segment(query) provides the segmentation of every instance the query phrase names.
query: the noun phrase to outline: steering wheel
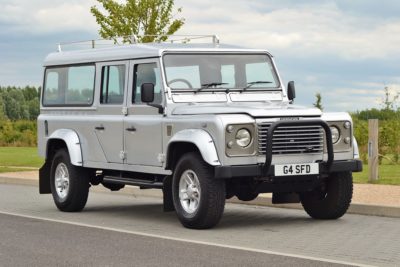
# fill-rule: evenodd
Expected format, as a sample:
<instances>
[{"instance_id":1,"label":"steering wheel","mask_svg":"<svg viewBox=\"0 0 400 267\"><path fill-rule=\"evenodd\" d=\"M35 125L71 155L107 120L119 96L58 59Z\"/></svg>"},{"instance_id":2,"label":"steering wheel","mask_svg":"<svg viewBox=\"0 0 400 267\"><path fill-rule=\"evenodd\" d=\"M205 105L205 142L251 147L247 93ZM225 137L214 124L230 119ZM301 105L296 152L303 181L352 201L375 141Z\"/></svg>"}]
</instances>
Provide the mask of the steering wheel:
<instances>
[{"instance_id":1,"label":"steering wheel","mask_svg":"<svg viewBox=\"0 0 400 267\"><path fill-rule=\"evenodd\" d=\"M178 78L179 79L174 79L168 82L169 85L173 84L171 83L181 82L185 83L190 89L193 89L193 87L191 83L187 80L186 79Z\"/></svg>"}]
</instances>

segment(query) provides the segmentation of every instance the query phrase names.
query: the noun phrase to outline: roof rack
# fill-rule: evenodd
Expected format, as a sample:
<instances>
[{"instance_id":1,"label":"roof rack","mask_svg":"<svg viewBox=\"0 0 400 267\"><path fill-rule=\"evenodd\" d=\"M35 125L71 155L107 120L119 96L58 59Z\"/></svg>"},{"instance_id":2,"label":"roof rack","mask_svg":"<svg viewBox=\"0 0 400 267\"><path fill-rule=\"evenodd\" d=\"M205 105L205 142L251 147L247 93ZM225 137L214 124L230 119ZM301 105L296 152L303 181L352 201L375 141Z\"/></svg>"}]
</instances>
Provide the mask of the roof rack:
<instances>
[{"instance_id":1,"label":"roof rack","mask_svg":"<svg viewBox=\"0 0 400 267\"><path fill-rule=\"evenodd\" d=\"M88 46L93 49L94 49L100 46L105 47L103 46L124 45L128 45L123 41L130 40L130 44L136 44L140 43L139 41L139 37L165 37L169 38L165 41L158 41L153 43L188 43L192 41L192 40L205 39L211 38L212 44L215 46L219 46L220 40L217 35L133 35L129 36L125 36L117 37L114 39L97 39L78 41L66 42L62 42L58 43L58 47L57 51L62 52L64 46L77 45L83 45Z\"/></svg>"}]
</instances>

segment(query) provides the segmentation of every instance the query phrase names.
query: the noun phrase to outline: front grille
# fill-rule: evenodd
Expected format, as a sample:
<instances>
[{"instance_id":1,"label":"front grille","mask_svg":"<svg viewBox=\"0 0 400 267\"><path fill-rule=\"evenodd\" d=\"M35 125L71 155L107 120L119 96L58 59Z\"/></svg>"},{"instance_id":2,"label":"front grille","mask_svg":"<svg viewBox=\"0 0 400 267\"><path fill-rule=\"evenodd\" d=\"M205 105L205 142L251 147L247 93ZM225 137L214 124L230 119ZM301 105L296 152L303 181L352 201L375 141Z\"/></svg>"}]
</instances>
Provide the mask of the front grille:
<instances>
[{"instance_id":1,"label":"front grille","mask_svg":"<svg viewBox=\"0 0 400 267\"><path fill-rule=\"evenodd\" d=\"M311 126L280 126L275 129L273 137L272 153L273 155L288 154L300 154L323 153L324 145L324 132L322 126L309 125ZM266 155L266 143L269 126L273 123L269 122L263 122L258 124L258 147L260 155Z\"/></svg>"}]
</instances>

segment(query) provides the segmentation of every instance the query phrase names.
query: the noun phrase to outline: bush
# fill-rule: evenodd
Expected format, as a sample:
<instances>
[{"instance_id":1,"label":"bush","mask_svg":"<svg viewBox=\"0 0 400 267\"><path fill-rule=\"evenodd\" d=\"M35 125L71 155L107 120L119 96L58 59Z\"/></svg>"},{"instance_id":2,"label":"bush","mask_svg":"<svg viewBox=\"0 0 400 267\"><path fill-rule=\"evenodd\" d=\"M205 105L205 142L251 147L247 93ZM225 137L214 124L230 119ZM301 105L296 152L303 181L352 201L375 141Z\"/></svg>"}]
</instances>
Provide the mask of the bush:
<instances>
[{"instance_id":1,"label":"bush","mask_svg":"<svg viewBox=\"0 0 400 267\"><path fill-rule=\"evenodd\" d=\"M0 121L0 146L16 146L33 147L37 145L37 128L36 121L30 121L24 120L12 122L8 120Z\"/></svg>"}]
</instances>

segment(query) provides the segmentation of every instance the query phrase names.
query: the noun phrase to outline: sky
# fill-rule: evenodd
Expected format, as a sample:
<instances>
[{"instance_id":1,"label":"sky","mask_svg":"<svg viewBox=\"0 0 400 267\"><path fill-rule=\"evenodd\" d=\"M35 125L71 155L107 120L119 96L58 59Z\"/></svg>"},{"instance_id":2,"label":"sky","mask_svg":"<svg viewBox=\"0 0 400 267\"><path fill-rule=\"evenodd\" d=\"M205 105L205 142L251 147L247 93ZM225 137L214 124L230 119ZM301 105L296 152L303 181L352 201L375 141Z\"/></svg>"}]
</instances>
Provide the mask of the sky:
<instances>
[{"instance_id":1,"label":"sky","mask_svg":"<svg viewBox=\"0 0 400 267\"><path fill-rule=\"evenodd\" d=\"M182 7L183 12L176 16L185 18L185 24L177 34L217 34L223 43L238 45L244 47L266 49L272 53L281 76L285 83L292 80L296 83L296 104L311 106L315 99L315 93L321 93L324 111L353 111L376 107L380 108L384 96L383 89L387 85L393 94L400 91L400 1L396 0L254 0L200 0L175 0L175 7ZM43 76L43 60L48 53L56 51L57 43L61 42L94 39L98 38L98 26L90 11L91 6L99 4L94 0L0 0L0 81L0 86L14 85L19 86L33 85L40 86Z\"/></svg>"}]
</instances>

